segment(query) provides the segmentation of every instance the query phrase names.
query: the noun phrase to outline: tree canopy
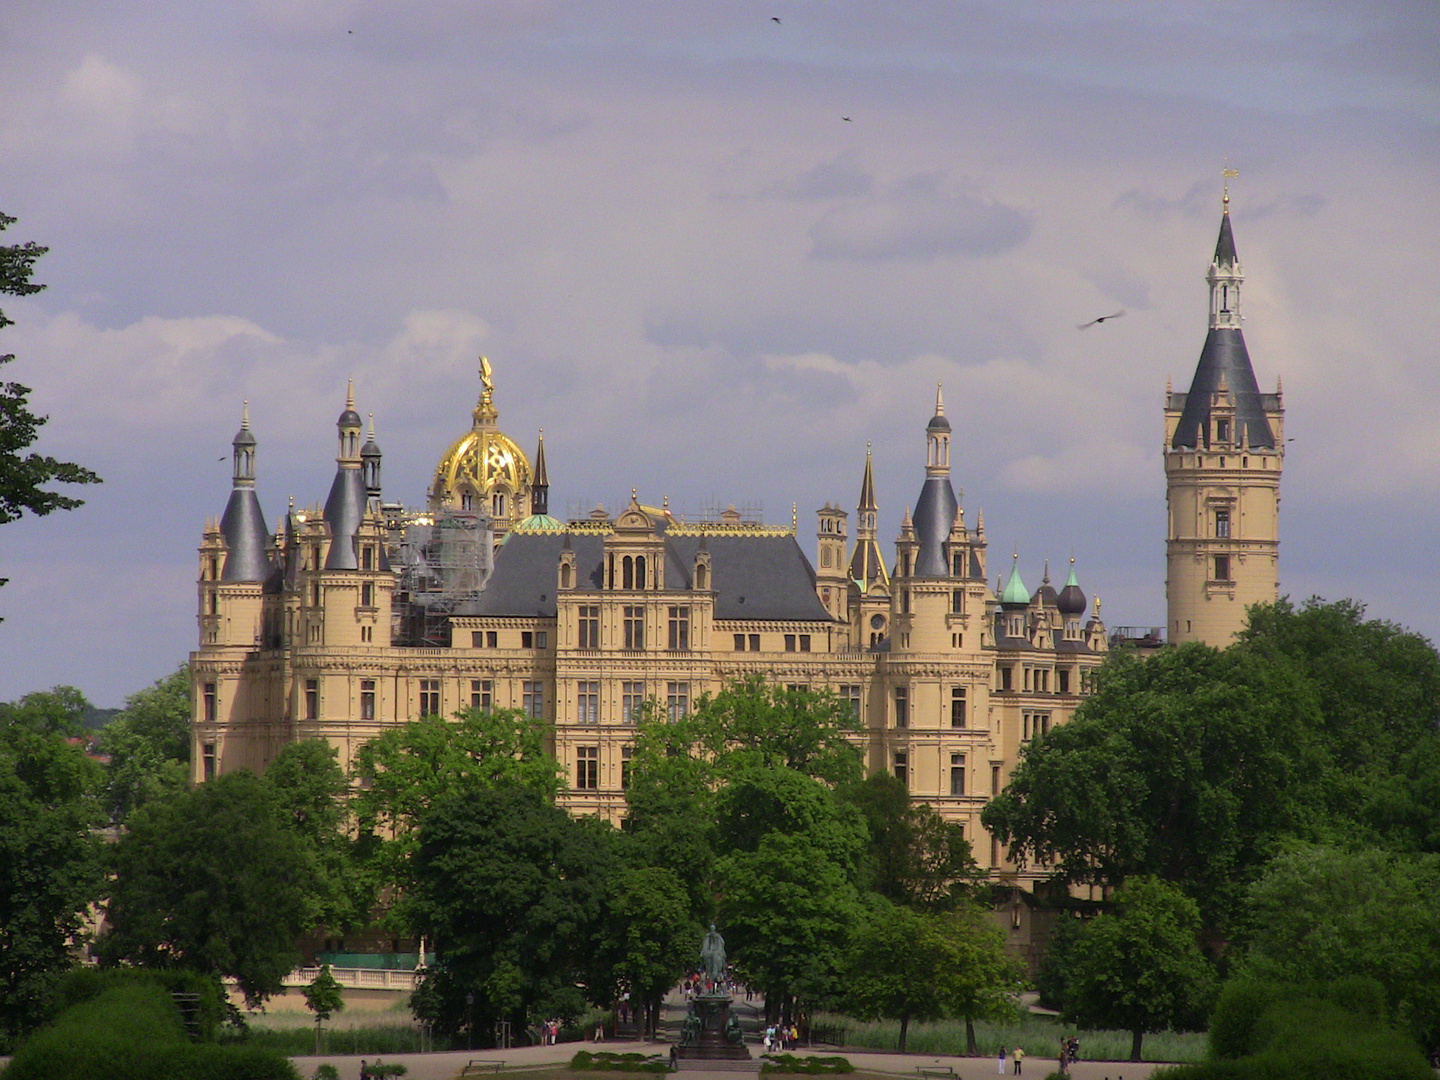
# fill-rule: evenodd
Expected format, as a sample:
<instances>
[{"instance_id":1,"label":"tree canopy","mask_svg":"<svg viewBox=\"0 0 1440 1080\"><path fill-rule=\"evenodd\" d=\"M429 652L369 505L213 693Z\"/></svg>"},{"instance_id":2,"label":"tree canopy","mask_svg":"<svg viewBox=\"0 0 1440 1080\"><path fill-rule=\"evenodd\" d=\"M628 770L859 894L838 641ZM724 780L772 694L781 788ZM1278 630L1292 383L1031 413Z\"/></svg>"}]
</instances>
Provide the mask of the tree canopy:
<instances>
[{"instance_id":1,"label":"tree canopy","mask_svg":"<svg viewBox=\"0 0 1440 1080\"><path fill-rule=\"evenodd\" d=\"M109 757L107 768L107 804L114 821L123 821L135 808L148 801L182 789L188 783L191 739L191 710L189 666L181 665L176 671L126 698L125 708L105 725L98 738L99 749Z\"/></svg>"},{"instance_id":2,"label":"tree canopy","mask_svg":"<svg viewBox=\"0 0 1440 1080\"><path fill-rule=\"evenodd\" d=\"M86 705L82 695L68 687L29 697L0 707L0 1045L6 1045L35 1024L43 1016L58 976L74 963L73 944L82 941L83 916L88 905L99 897L103 881L100 843L94 829L104 821L100 797L102 768L66 737Z\"/></svg>"},{"instance_id":3,"label":"tree canopy","mask_svg":"<svg viewBox=\"0 0 1440 1080\"><path fill-rule=\"evenodd\" d=\"M12 381L0 383L0 524L16 520L27 512L40 516L83 505L80 499L49 489L50 484L98 484L98 475L76 464L28 451L48 418L31 413L28 403L30 388ZM44 286L31 281L36 261L49 250L33 242L14 245L0 245L0 295L27 296L39 292ZM6 229L17 220L0 212L0 232ZM0 309L0 330L14 322ZM0 366L14 361L13 354L0 355Z\"/></svg>"}]
</instances>

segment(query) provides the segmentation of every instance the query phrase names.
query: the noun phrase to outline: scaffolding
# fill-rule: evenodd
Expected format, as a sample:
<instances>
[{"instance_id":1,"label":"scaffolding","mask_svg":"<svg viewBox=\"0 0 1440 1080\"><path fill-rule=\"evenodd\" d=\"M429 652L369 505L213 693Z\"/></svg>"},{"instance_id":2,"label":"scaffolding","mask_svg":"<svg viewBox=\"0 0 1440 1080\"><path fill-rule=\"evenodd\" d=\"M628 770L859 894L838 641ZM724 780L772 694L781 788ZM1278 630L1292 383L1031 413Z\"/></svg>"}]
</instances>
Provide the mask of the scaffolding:
<instances>
[{"instance_id":1,"label":"scaffolding","mask_svg":"<svg viewBox=\"0 0 1440 1080\"><path fill-rule=\"evenodd\" d=\"M478 597L488 580L493 564L494 532L489 515L481 511L445 509L433 511L406 510L397 506L385 508L393 566L399 571L391 637L395 644L422 647L450 647L450 616L461 605Z\"/></svg>"}]
</instances>

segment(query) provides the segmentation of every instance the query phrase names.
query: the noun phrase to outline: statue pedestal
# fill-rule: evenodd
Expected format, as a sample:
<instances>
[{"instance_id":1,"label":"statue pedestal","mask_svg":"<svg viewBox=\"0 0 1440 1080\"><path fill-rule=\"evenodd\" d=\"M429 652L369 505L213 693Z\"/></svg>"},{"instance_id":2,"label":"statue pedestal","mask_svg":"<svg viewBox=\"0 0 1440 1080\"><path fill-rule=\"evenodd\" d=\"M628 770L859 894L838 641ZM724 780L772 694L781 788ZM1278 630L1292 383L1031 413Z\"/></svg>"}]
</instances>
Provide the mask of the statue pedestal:
<instances>
[{"instance_id":1,"label":"statue pedestal","mask_svg":"<svg viewBox=\"0 0 1440 1080\"><path fill-rule=\"evenodd\" d=\"M683 1059L718 1060L750 1060L752 1055L745 1042L737 1019L730 1015L731 997L728 993L697 994L692 1001L681 1031L676 1057Z\"/></svg>"}]
</instances>

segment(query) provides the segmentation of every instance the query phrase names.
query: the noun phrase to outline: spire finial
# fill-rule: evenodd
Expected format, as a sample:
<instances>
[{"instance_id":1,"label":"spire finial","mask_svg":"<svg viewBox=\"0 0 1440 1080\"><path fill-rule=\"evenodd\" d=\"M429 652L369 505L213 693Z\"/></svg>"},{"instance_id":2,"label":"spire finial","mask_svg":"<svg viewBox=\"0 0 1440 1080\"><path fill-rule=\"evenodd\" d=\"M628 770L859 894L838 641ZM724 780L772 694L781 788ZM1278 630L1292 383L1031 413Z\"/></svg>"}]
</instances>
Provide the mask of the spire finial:
<instances>
[{"instance_id":1,"label":"spire finial","mask_svg":"<svg viewBox=\"0 0 1440 1080\"><path fill-rule=\"evenodd\" d=\"M942 384L937 382L936 416L944 416L944 409L942 388Z\"/></svg>"},{"instance_id":2,"label":"spire finial","mask_svg":"<svg viewBox=\"0 0 1440 1080\"><path fill-rule=\"evenodd\" d=\"M354 410L353 376L347 380L347 387L346 410Z\"/></svg>"},{"instance_id":3,"label":"spire finial","mask_svg":"<svg viewBox=\"0 0 1440 1080\"><path fill-rule=\"evenodd\" d=\"M472 413L473 422L475 427L493 423L499 415L492 402L494 386L492 371L490 363L486 357L480 356L480 377L482 384L482 390L478 403Z\"/></svg>"},{"instance_id":4,"label":"spire finial","mask_svg":"<svg viewBox=\"0 0 1440 1080\"><path fill-rule=\"evenodd\" d=\"M374 441L375 432L374 413L372 412L368 412L369 426L368 436L370 441Z\"/></svg>"},{"instance_id":5,"label":"spire finial","mask_svg":"<svg viewBox=\"0 0 1440 1080\"><path fill-rule=\"evenodd\" d=\"M798 501L796 502L792 502L792 533L798 534Z\"/></svg>"},{"instance_id":6,"label":"spire finial","mask_svg":"<svg viewBox=\"0 0 1440 1080\"><path fill-rule=\"evenodd\" d=\"M1230 199L1228 191L1228 181L1232 178L1238 178L1239 171L1231 168L1227 165L1222 171L1223 184L1222 207L1222 213L1228 216Z\"/></svg>"},{"instance_id":7,"label":"spire finial","mask_svg":"<svg viewBox=\"0 0 1440 1080\"><path fill-rule=\"evenodd\" d=\"M248 399L244 399L242 403L242 422L241 431L249 430L249 422Z\"/></svg>"}]
</instances>

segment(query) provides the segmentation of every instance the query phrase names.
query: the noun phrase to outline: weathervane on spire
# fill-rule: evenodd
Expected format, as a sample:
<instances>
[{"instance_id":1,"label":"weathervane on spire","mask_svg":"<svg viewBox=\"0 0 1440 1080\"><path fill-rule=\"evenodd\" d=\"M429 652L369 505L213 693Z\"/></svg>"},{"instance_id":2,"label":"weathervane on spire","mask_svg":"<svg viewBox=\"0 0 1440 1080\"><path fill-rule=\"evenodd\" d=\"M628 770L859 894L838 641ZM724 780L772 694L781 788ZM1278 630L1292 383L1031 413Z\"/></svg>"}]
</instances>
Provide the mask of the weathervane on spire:
<instances>
[{"instance_id":1,"label":"weathervane on spire","mask_svg":"<svg viewBox=\"0 0 1440 1080\"><path fill-rule=\"evenodd\" d=\"M1238 178L1239 174L1238 170L1230 168L1228 165L1222 169L1223 186L1222 207L1224 213L1228 214L1229 201L1228 186L1229 179Z\"/></svg>"}]
</instances>

